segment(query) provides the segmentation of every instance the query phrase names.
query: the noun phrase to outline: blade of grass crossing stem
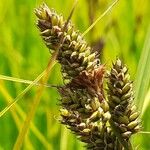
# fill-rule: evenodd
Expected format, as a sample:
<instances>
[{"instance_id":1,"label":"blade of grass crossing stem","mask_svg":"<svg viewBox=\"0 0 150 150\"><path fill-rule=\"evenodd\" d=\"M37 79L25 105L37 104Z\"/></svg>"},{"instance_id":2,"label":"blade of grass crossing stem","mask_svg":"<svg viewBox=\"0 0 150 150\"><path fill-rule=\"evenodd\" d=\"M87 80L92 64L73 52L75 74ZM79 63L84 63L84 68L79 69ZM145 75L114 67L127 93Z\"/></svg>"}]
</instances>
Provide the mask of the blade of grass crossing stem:
<instances>
[{"instance_id":1,"label":"blade of grass crossing stem","mask_svg":"<svg viewBox=\"0 0 150 150\"><path fill-rule=\"evenodd\" d=\"M142 131L137 134L150 134L150 132L148 131Z\"/></svg>"},{"instance_id":2,"label":"blade of grass crossing stem","mask_svg":"<svg viewBox=\"0 0 150 150\"><path fill-rule=\"evenodd\" d=\"M50 145L50 144L45 138L42 134L36 127L32 121L31 124L31 130L33 133L41 143L42 144L46 147L45 148L49 147L49 149L52 149L52 145ZM13 101L13 99L10 95L5 88L5 87L0 84L0 91L5 98L6 102L8 103ZM14 108L16 109L13 109L13 112L17 111L17 112L21 117L23 120L25 119L26 115L25 113L17 103ZM20 127L20 124L19 125Z\"/></svg>"},{"instance_id":3,"label":"blade of grass crossing stem","mask_svg":"<svg viewBox=\"0 0 150 150\"><path fill-rule=\"evenodd\" d=\"M23 126L21 132L19 132L19 134L17 138L16 142L13 149L16 150L20 150L26 134L27 134L30 124L31 121L33 117L40 102L41 98L44 88L45 87L39 87L37 91L37 93L34 100L31 108L28 114L27 115L27 116L23 124ZM48 76L47 74L44 79L44 83L45 82L49 79L47 78Z\"/></svg>"},{"instance_id":4,"label":"blade of grass crossing stem","mask_svg":"<svg viewBox=\"0 0 150 150\"><path fill-rule=\"evenodd\" d=\"M68 138L68 133L66 128L64 127L62 127L61 130L61 137L60 146L60 150L67 150L67 144L68 142L66 141L70 140Z\"/></svg>"},{"instance_id":5,"label":"blade of grass crossing stem","mask_svg":"<svg viewBox=\"0 0 150 150\"><path fill-rule=\"evenodd\" d=\"M143 111L145 111L148 105L143 107L144 108L142 108L143 104L144 103L148 104L149 103L149 99L146 99L144 100L146 93L147 93L150 81L150 27L149 25L148 31L146 36L144 45L140 59L138 66L136 77L135 88L135 99L139 107L139 109L143 109L145 110Z\"/></svg>"},{"instance_id":6,"label":"blade of grass crossing stem","mask_svg":"<svg viewBox=\"0 0 150 150\"><path fill-rule=\"evenodd\" d=\"M144 102L142 107L141 118L143 116L146 110L149 105L150 101L150 87L145 97Z\"/></svg>"},{"instance_id":7,"label":"blade of grass crossing stem","mask_svg":"<svg viewBox=\"0 0 150 150\"><path fill-rule=\"evenodd\" d=\"M16 97L12 103L11 103L5 108L0 112L0 117L1 117L14 105L29 91L34 85L35 84L41 79L46 72L46 70L45 70L32 82L34 83L32 83L26 88Z\"/></svg>"},{"instance_id":8,"label":"blade of grass crossing stem","mask_svg":"<svg viewBox=\"0 0 150 150\"><path fill-rule=\"evenodd\" d=\"M17 103L18 100L29 90L34 86L32 85L42 85L38 83L37 83L44 74L44 71L42 75L41 73L41 77L39 74L39 78L37 77L38 78L33 81L24 80L11 77L8 77L1 75L0 76L1 79L13 81L20 82L28 84L30 84L25 90L16 97L14 102L13 102L7 107L2 111L0 113L0 117L7 112L10 108L11 107L16 103ZM101 15L86 31L81 35L83 36L87 33L94 27L96 23L102 19L107 13L119 0L117 0ZM74 8L75 8L76 4L78 1L75 1L75 3L73 8L71 12L69 18L68 16L67 24L68 22L71 17L73 13ZM47 85L43 85L45 86L52 87L48 85Z\"/></svg>"},{"instance_id":9,"label":"blade of grass crossing stem","mask_svg":"<svg viewBox=\"0 0 150 150\"><path fill-rule=\"evenodd\" d=\"M31 109L28 114L25 121L24 122L22 129L18 136L15 144L13 150L20 150L21 147L23 143L23 141L25 137L25 135L26 135L29 128L30 123L35 113L36 109L38 106L40 102L41 97L44 89L44 86L40 86L37 91L37 93L32 105ZM52 60L56 60L57 55L61 46L62 43L63 45L63 35L62 37L60 40L60 42L57 48L57 49L53 55L51 60L50 61L48 65L46 72L47 73L43 76L43 80L42 84L45 84L47 82L51 68L53 61L51 61ZM63 33L64 35L64 33L67 28L68 23L72 16L76 5L77 4L77 0L76 0L74 4L70 14L65 25L63 29Z\"/></svg>"},{"instance_id":10,"label":"blade of grass crossing stem","mask_svg":"<svg viewBox=\"0 0 150 150\"><path fill-rule=\"evenodd\" d=\"M109 12L115 5L116 5L119 0L115 0L107 9L105 12L104 11L102 15L99 15L101 16L97 18L90 27L87 28L82 35L83 38L96 24Z\"/></svg>"},{"instance_id":11,"label":"blade of grass crossing stem","mask_svg":"<svg viewBox=\"0 0 150 150\"><path fill-rule=\"evenodd\" d=\"M18 130L19 131L21 126L21 122L20 119L15 110L15 107L12 107L14 108L10 110L11 112L11 114L13 118L15 123ZM7 100L7 103L9 103L9 99L11 99L10 95L6 93L8 92L5 91L5 89L1 82L0 83L0 90L1 92L5 98L6 100L7 98L6 102ZM25 139L25 145L26 145L28 149L33 150L34 150L33 146L28 137Z\"/></svg>"},{"instance_id":12,"label":"blade of grass crossing stem","mask_svg":"<svg viewBox=\"0 0 150 150\"><path fill-rule=\"evenodd\" d=\"M32 84L33 82L33 81L22 79L8 76L2 75L0 75L0 79L3 80L15 82L27 84ZM33 84L36 86L44 86L49 88L52 87L57 87L55 85L45 84L42 85L42 84L38 82L38 83Z\"/></svg>"},{"instance_id":13,"label":"blade of grass crossing stem","mask_svg":"<svg viewBox=\"0 0 150 150\"><path fill-rule=\"evenodd\" d=\"M37 93L34 100L33 99L33 103L29 112L27 115L27 116L23 124L21 131L20 131L15 144L13 149L16 150L20 150L24 140L25 136L26 135L30 125L30 123L36 111L37 106L39 105L40 101L44 88L44 86L39 86L41 87L38 87ZM49 62L47 67L45 71L46 71L43 77L43 81L41 82L46 83L48 79L49 73L54 64L55 59L56 61L57 54L58 52L56 51L53 55Z\"/></svg>"},{"instance_id":14,"label":"blade of grass crossing stem","mask_svg":"<svg viewBox=\"0 0 150 150\"><path fill-rule=\"evenodd\" d=\"M2 84L2 82L0 82L0 91L1 93L4 97L7 103L9 103L9 102L11 98L9 94L7 92ZM10 109L10 110L15 121L16 125L19 131L19 128L21 124L21 123L14 109Z\"/></svg>"}]
</instances>

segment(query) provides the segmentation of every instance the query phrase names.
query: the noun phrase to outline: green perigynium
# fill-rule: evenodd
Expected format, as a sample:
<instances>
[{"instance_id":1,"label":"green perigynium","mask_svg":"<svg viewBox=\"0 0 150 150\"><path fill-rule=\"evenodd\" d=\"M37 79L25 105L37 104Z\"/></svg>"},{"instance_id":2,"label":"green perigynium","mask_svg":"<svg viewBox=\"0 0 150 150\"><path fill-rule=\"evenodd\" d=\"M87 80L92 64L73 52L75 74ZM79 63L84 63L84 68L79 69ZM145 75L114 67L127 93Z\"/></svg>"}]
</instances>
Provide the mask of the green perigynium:
<instances>
[{"instance_id":1,"label":"green perigynium","mask_svg":"<svg viewBox=\"0 0 150 150\"><path fill-rule=\"evenodd\" d=\"M128 140L132 134L133 134L139 131L141 127L140 128L139 113L136 107L133 103L134 98L133 94L133 87L132 82L130 79L130 75L129 75L127 67L124 65L123 64L120 59L117 59L115 63L114 63L109 75L108 76L109 79L108 84L108 103L110 107L110 111L112 118L112 119L117 127L123 138L127 139Z\"/></svg>"},{"instance_id":2,"label":"green perigynium","mask_svg":"<svg viewBox=\"0 0 150 150\"><path fill-rule=\"evenodd\" d=\"M89 45L86 42L78 31L74 29L73 25L69 22L64 33L64 26L67 24L62 15L58 15L54 10L50 9L44 4L34 11L38 19L37 26L39 27L41 35L47 46L51 52L55 51L59 46L59 50L57 60L61 64L62 68L63 79L69 79L69 82L64 85L63 87L59 87L58 90L61 96L60 105L61 123L66 125L72 132L76 134L79 139L87 144L87 149L94 150L124 150L123 146L118 137L115 133L111 124L109 120L113 121L118 130L117 131L126 142L128 142L131 135L139 131L140 129L140 125L138 117L139 115L133 102L133 94L132 83L129 76L127 67L122 64L121 60L117 59L110 72L107 79L104 75L106 70L105 66L100 64L98 57L98 53L93 51ZM108 83L108 89L107 94L104 90L104 86L103 83L106 79Z\"/></svg>"},{"instance_id":3,"label":"green perigynium","mask_svg":"<svg viewBox=\"0 0 150 150\"><path fill-rule=\"evenodd\" d=\"M59 53L57 58L59 62L62 66L62 71L64 78L71 79L78 75L84 70L88 71L98 67L99 65L99 61L97 58L97 53L92 50L90 46L88 46L87 42L83 39L79 31L75 30L71 22L68 23L65 33L63 33L64 27L66 22L63 17L62 15L58 15L53 9L49 9L45 3L35 10L35 13L38 18L37 26L39 27L41 34L42 37L50 51L55 51L60 43L60 41L63 35L63 42L60 47L59 49Z\"/></svg>"}]
</instances>

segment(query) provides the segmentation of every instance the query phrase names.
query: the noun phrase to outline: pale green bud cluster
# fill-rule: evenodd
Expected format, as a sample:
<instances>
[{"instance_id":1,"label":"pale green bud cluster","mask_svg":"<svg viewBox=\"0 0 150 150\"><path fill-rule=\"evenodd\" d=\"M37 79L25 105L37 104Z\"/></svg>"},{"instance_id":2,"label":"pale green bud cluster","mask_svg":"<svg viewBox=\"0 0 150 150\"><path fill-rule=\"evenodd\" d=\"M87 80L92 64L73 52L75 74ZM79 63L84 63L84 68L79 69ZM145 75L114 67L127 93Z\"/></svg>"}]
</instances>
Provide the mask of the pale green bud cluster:
<instances>
[{"instance_id":1,"label":"pale green bud cluster","mask_svg":"<svg viewBox=\"0 0 150 150\"><path fill-rule=\"evenodd\" d=\"M139 131L141 127L140 128L139 118L139 114L136 107L133 103L133 98L134 100L133 93L133 86L131 81L130 80L130 74L129 76L127 67L122 64L121 60L117 59L115 63L112 68L108 77L109 78L108 85L108 103L110 107L110 111L113 120L120 131L120 132L123 137L124 138L129 139L131 135Z\"/></svg>"}]
</instances>

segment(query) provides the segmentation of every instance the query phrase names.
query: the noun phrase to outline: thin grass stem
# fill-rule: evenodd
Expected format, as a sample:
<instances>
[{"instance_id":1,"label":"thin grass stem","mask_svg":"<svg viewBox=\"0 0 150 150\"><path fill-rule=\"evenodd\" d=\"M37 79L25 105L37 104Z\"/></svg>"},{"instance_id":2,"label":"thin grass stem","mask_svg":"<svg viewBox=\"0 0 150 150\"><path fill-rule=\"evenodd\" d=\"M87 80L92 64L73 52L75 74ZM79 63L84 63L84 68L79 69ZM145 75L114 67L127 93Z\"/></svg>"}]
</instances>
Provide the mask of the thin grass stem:
<instances>
[{"instance_id":1,"label":"thin grass stem","mask_svg":"<svg viewBox=\"0 0 150 150\"><path fill-rule=\"evenodd\" d=\"M114 1L110 6L109 6L105 12L104 11L102 15L99 16L101 17L99 17L93 22L91 26L86 29L82 35L83 38L96 24L109 12L115 5L116 5L119 0Z\"/></svg>"},{"instance_id":2,"label":"thin grass stem","mask_svg":"<svg viewBox=\"0 0 150 150\"><path fill-rule=\"evenodd\" d=\"M22 79L8 76L2 75L0 75L0 79L3 80L15 82L27 84L34 84L33 83L33 82L34 81ZM56 85L46 84L42 84L38 82L36 83L34 83L35 87L36 86L43 86L49 88L54 87L58 87Z\"/></svg>"},{"instance_id":3,"label":"thin grass stem","mask_svg":"<svg viewBox=\"0 0 150 150\"><path fill-rule=\"evenodd\" d=\"M34 135L36 135L37 138L41 143L42 144L46 147L45 148L49 147L49 149L52 149L52 145L50 145L50 144L45 138L42 134L37 128L34 124L35 123L31 122L31 131L32 131ZM4 85L3 87L1 83L0 86L0 91L5 98L5 101L8 103L13 101L13 99L5 88ZM17 103L12 111L12 109L11 108L11 112L14 113L15 113L15 111L20 115L22 119L25 119L26 115L25 113ZM20 127L21 125L21 124L16 122L16 124L18 124L17 127ZM18 120L15 116L16 119L15 120L17 121ZM12 115L14 116L13 114Z\"/></svg>"},{"instance_id":4,"label":"thin grass stem","mask_svg":"<svg viewBox=\"0 0 150 150\"><path fill-rule=\"evenodd\" d=\"M141 131L136 134L150 134L150 131Z\"/></svg>"},{"instance_id":5,"label":"thin grass stem","mask_svg":"<svg viewBox=\"0 0 150 150\"><path fill-rule=\"evenodd\" d=\"M32 105L32 106L23 124L22 130L21 131L18 136L15 144L13 148L13 150L20 150L22 146L23 142L24 139L26 134L27 134L29 127L31 121L34 116L34 115L39 104L42 96L42 94L44 90L44 86L40 86L37 91L37 93ZM59 43L57 48L55 49L57 49L52 56L52 57L49 62L47 67L46 72L43 77L42 84L45 84L47 82L49 75L50 72L54 62L55 62L56 59L60 48L63 43L63 36L62 36L60 40L60 43ZM63 29L63 33L64 35L64 33L67 28L67 26L73 14L77 1L75 1L75 3L68 18L66 23Z\"/></svg>"},{"instance_id":6,"label":"thin grass stem","mask_svg":"<svg viewBox=\"0 0 150 150\"><path fill-rule=\"evenodd\" d=\"M46 70L44 70L30 85L26 88L15 98L13 102L12 102L0 112L0 117L1 117L13 106L28 92L34 85L35 84L43 77L46 72Z\"/></svg>"},{"instance_id":7,"label":"thin grass stem","mask_svg":"<svg viewBox=\"0 0 150 150\"><path fill-rule=\"evenodd\" d=\"M11 109L10 112L11 110L11 114L14 121L18 130L19 131L20 131L21 123L21 121L15 110L16 109ZM4 85L0 84L0 91L5 98L5 99L7 102L8 103L10 102L8 101L12 98L11 97L7 92L4 87ZM25 140L26 147L32 149L30 150L34 150L34 148L28 136Z\"/></svg>"}]
</instances>

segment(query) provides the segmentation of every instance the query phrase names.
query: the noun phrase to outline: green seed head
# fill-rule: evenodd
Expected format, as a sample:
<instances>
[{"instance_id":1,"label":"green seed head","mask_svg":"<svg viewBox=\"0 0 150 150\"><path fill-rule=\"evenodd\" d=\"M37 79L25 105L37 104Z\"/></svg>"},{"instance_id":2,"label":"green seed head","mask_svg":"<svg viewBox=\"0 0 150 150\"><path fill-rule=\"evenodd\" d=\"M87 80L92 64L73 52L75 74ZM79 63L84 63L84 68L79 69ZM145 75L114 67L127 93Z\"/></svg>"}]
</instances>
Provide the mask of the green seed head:
<instances>
[{"instance_id":1,"label":"green seed head","mask_svg":"<svg viewBox=\"0 0 150 150\"><path fill-rule=\"evenodd\" d=\"M76 30L74 28L71 22L69 22L64 33L63 32L66 21L62 16L63 15L59 15L53 10L48 8L46 4L42 4L39 8L35 10L35 13L38 18L37 25L39 28L42 37L50 51L55 51L58 47L58 45L62 44L59 48L58 60L59 62L62 66L62 72L65 79L71 79L75 77L81 73L79 72L85 71L89 71L99 67L99 59L97 59L97 53L92 51L91 47L89 46L83 38L81 34ZM61 43L61 38L63 39Z\"/></svg>"},{"instance_id":2,"label":"green seed head","mask_svg":"<svg viewBox=\"0 0 150 150\"><path fill-rule=\"evenodd\" d=\"M123 137L127 139L134 133L138 132L140 130L139 119L139 114L135 108L137 107L133 104L134 97L133 96L133 88L132 83L130 80L130 75L128 74L128 70L126 66L122 64L121 60L117 59L115 63L114 63L109 75L108 76L109 79L108 84L108 103L110 107L110 112L112 116L113 121L114 121L116 126L120 129L120 132Z\"/></svg>"},{"instance_id":3,"label":"green seed head","mask_svg":"<svg viewBox=\"0 0 150 150\"><path fill-rule=\"evenodd\" d=\"M66 125L72 132L76 134L79 139L87 144L87 149L92 150L122 150L124 149L113 130L112 125L110 121L113 121L119 132L123 139L128 142L131 135L139 131L141 127L140 128L139 114L136 109L136 107L133 103L133 92L132 83L130 80L130 75L128 74L128 70L126 66L122 64L121 60L117 59L112 68L107 78L108 82L108 89L107 93L108 101L105 99L103 87L103 81L104 77L105 69L104 65L100 65L97 52L93 51L83 38L81 34L76 30L74 28L71 22L69 22L66 27L66 22L62 15L58 15L54 10L48 8L46 4L44 4L34 11L38 19L37 24L41 35L46 45L50 50L52 52L59 50L57 58L62 67L62 72L64 79L69 79L69 82L62 87L58 88L58 90L61 96L60 105L61 123Z\"/></svg>"},{"instance_id":4,"label":"green seed head","mask_svg":"<svg viewBox=\"0 0 150 150\"><path fill-rule=\"evenodd\" d=\"M73 81L62 88L59 89L62 98L61 101L61 115L62 117L61 122L66 125L69 128L78 136L81 141L86 143L87 145L87 149L98 150L96 149L105 150L103 149L113 150L116 144L117 140L116 136L114 136L114 135L109 124L109 121L111 117L108 104L104 97L103 88L103 78L105 70L103 65L96 69L92 71L94 72L84 72L72 80ZM119 146L121 146L120 143Z\"/></svg>"}]
</instances>

